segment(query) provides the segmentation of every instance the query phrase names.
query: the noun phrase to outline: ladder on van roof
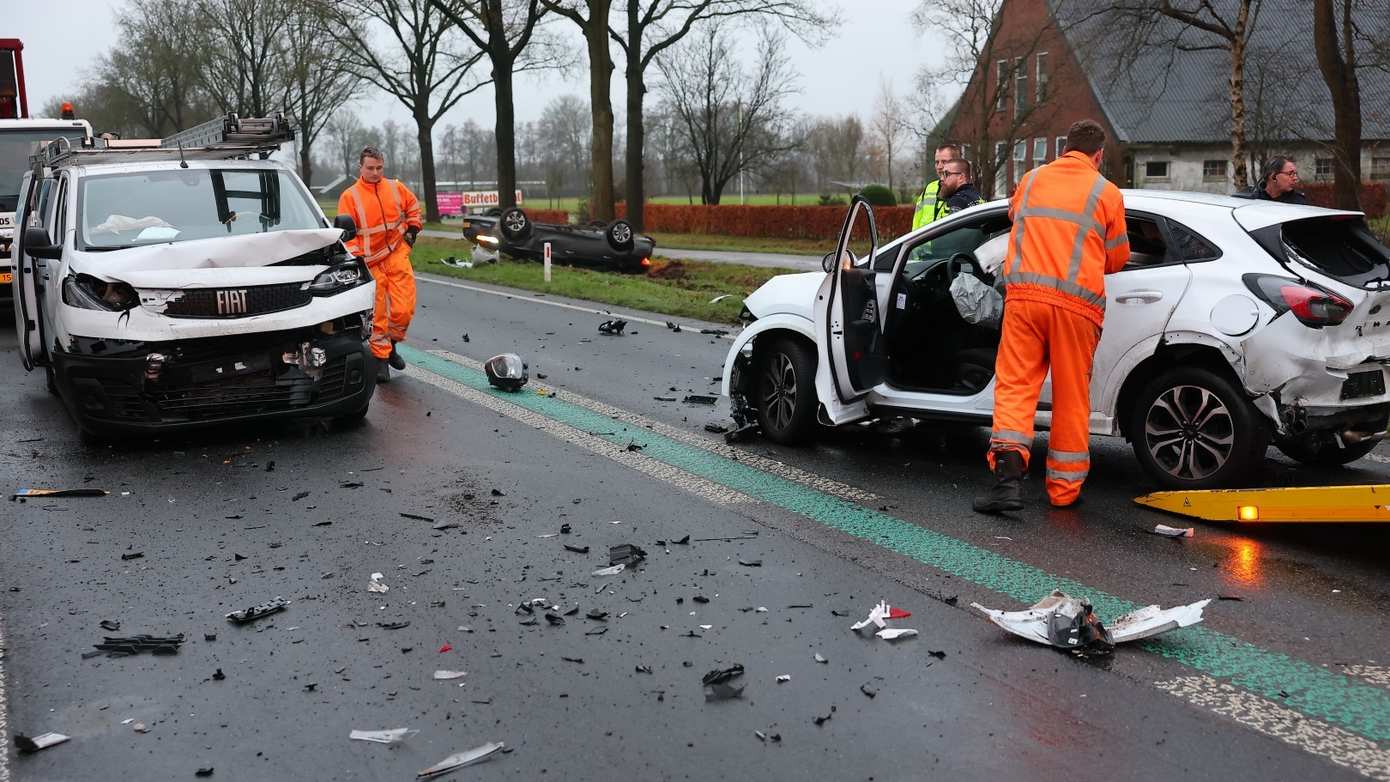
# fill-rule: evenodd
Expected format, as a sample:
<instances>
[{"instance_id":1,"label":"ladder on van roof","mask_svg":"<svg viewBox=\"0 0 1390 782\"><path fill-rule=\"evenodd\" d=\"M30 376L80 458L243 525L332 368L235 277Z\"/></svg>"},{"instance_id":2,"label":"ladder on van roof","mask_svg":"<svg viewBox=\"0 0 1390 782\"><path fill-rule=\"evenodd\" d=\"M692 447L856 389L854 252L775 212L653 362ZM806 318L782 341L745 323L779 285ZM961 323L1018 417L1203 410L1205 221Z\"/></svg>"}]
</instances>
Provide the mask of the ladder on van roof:
<instances>
[{"instance_id":1,"label":"ladder on van roof","mask_svg":"<svg viewBox=\"0 0 1390 782\"><path fill-rule=\"evenodd\" d=\"M64 137L51 142L29 157L31 166L37 168L112 162L132 162L195 159L201 160L247 158L254 154L265 158L295 137L295 130L283 113L261 118L241 117L233 112L223 117L206 122L162 139L118 139L98 137L76 147Z\"/></svg>"}]
</instances>

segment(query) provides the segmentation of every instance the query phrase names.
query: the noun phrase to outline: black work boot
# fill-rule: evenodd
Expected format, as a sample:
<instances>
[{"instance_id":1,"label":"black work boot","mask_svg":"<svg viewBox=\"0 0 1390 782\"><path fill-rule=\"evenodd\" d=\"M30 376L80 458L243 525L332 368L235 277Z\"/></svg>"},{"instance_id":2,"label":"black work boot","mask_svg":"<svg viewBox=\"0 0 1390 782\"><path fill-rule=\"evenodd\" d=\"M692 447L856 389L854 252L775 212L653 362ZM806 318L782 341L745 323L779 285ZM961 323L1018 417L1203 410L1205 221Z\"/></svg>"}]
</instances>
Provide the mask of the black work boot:
<instances>
[{"instance_id":1,"label":"black work boot","mask_svg":"<svg viewBox=\"0 0 1390 782\"><path fill-rule=\"evenodd\" d=\"M977 513L995 514L1020 510L1023 506L1021 498L1021 483L1024 473L1023 456L1014 450L996 453L994 470L995 484L974 498L973 508Z\"/></svg>"},{"instance_id":2,"label":"black work boot","mask_svg":"<svg viewBox=\"0 0 1390 782\"><path fill-rule=\"evenodd\" d=\"M389 383L391 378L389 359L375 359L377 366L377 384Z\"/></svg>"},{"instance_id":3,"label":"black work boot","mask_svg":"<svg viewBox=\"0 0 1390 782\"><path fill-rule=\"evenodd\" d=\"M392 349L388 359L390 367L402 372L406 367L406 362L398 353L396 349L396 342L392 341Z\"/></svg>"}]
</instances>

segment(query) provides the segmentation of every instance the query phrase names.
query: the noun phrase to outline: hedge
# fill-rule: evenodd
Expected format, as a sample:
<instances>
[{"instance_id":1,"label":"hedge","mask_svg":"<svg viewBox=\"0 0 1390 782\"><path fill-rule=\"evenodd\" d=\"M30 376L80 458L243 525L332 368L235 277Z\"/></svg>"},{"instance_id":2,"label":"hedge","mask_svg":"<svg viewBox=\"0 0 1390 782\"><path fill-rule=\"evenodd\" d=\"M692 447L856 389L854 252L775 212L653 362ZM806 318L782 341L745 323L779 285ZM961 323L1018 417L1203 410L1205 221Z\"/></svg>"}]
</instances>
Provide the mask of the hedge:
<instances>
[{"instance_id":1,"label":"hedge","mask_svg":"<svg viewBox=\"0 0 1390 782\"><path fill-rule=\"evenodd\" d=\"M1360 193L1361 209L1371 218L1383 217L1387 211L1387 199L1386 186L1381 183L1362 183ZM1333 184L1329 182L1316 182L1314 183L1300 183L1299 188L1306 194L1309 204L1326 207L1332 207L1334 199L1333 194Z\"/></svg>"},{"instance_id":2,"label":"hedge","mask_svg":"<svg viewBox=\"0 0 1390 782\"><path fill-rule=\"evenodd\" d=\"M568 211L560 209L529 209L524 209L527 216L535 223L556 224L566 224L570 222L570 215Z\"/></svg>"},{"instance_id":3,"label":"hedge","mask_svg":"<svg viewBox=\"0 0 1390 782\"><path fill-rule=\"evenodd\" d=\"M848 211L847 206L762 206L649 204L645 208L646 231L667 233L723 235L743 237L834 240L838 235ZM877 230L882 242L910 231L913 206L874 207ZM620 203L615 207L619 217L626 217L626 204Z\"/></svg>"}]
</instances>

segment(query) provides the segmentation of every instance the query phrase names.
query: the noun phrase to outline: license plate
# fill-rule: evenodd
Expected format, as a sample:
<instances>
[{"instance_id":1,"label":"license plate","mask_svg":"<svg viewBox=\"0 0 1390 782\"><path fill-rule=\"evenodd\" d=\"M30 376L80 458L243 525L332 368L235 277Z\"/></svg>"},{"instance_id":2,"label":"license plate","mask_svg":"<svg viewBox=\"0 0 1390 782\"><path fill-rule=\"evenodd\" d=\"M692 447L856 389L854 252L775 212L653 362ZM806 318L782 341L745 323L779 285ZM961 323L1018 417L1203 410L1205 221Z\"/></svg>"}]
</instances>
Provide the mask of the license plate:
<instances>
[{"instance_id":1,"label":"license plate","mask_svg":"<svg viewBox=\"0 0 1390 782\"><path fill-rule=\"evenodd\" d=\"M2 272L0 275L0 284L9 284L12 282L13 276L12 272Z\"/></svg>"}]
</instances>

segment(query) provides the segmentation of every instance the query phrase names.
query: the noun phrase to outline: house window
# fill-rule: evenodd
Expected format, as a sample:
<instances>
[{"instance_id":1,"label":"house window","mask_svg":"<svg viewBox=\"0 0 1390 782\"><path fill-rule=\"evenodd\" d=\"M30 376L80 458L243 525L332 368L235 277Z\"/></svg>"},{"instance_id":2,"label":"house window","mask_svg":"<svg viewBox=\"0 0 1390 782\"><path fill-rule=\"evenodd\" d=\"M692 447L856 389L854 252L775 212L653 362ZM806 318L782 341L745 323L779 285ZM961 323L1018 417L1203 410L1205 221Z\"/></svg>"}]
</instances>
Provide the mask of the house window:
<instances>
[{"instance_id":1,"label":"house window","mask_svg":"<svg viewBox=\"0 0 1390 782\"><path fill-rule=\"evenodd\" d=\"M1028 75L1025 62L1022 58L1017 58L1014 63L1015 75L1015 89L1014 93L1016 118L1025 114L1028 109Z\"/></svg>"},{"instance_id":2,"label":"house window","mask_svg":"<svg viewBox=\"0 0 1390 782\"><path fill-rule=\"evenodd\" d=\"M1372 157L1371 176L1372 179L1390 179L1390 157Z\"/></svg>"},{"instance_id":3,"label":"house window","mask_svg":"<svg viewBox=\"0 0 1390 782\"><path fill-rule=\"evenodd\" d=\"M1146 180L1167 180L1169 176L1169 161L1150 160L1145 162L1144 166L1145 176Z\"/></svg>"},{"instance_id":4,"label":"house window","mask_svg":"<svg viewBox=\"0 0 1390 782\"><path fill-rule=\"evenodd\" d=\"M1224 181L1227 177L1228 160L1220 159L1222 160L1203 160L1203 177L1204 181Z\"/></svg>"},{"instance_id":5,"label":"house window","mask_svg":"<svg viewBox=\"0 0 1390 782\"><path fill-rule=\"evenodd\" d=\"M1007 105L1008 87L1010 74L1007 60L1000 60L996 62L997 78L997 90L995 112L1004 112Z\"/></svg>"},{"instance_id":6,"label":"house window","mask_svg":"<svg viewBox=\"0 0 1390 782\"><path fill-rule=\"evenodd\" d=\"M1036 103L1040 104L1048 97L1048 88L1049 76L1047 70L1047 64L1048 52L1041 52L1036 55L1035 81L1036 95Z\"/></svg>"},{"instance_id":7,"label":"house window","mask_svg":"<svg viewBox=\"0 0 1390 782\"><path fill-rule=\"evenodd\" d=\"M1058 136L1055 140L1055 157L1061 157L1066 151L1066 136Z\"/></svg>"},{"instance_id":8,"label":"house window","mask_svg":"<svg viewBox=\"0 0 1390 782\"><path fill-rule=\"evenodd\" d=\"M1005 158L1007 153L1007 148L1005 144L1001 142L996 142L994 149L993 163L995 167L994 186L993 190L996 196L1001 196L1005 194L1006 174L1007 163Z\"/></svg>"},{"instance_id":9,"label":"house window","mask_svg":"<svg viewBox=\"0 0 1390 782\"><path fill-rule=\"evenodd\" d=\"M1044 138L1035 138L1033 141L1033 160L1035 166L1046 161L1047 157L1047 140Z\"/></svg>"},{"instance_id":10,"label":"house window","mask_svg":"<svg viewBox=\"0 0 1390 782\"><path fill-rule=\"evenodd\" d=\"M1315 178L1321 180L1330 179L1334 177L1334 159L1330 158L1315 158Z\"/></svg>"},{"instance_id":11,"label":"house window","mask_svg":"<svg viewBox=\"0 0 1390 782\"><path fill-rule=\"evenodd\" d=\"M1019 141L1014 144L1013 151L1013 182L1018 182L1022 175L1028 168L1027 161L1027 141Z\"/></svg>"}]
</instances>

